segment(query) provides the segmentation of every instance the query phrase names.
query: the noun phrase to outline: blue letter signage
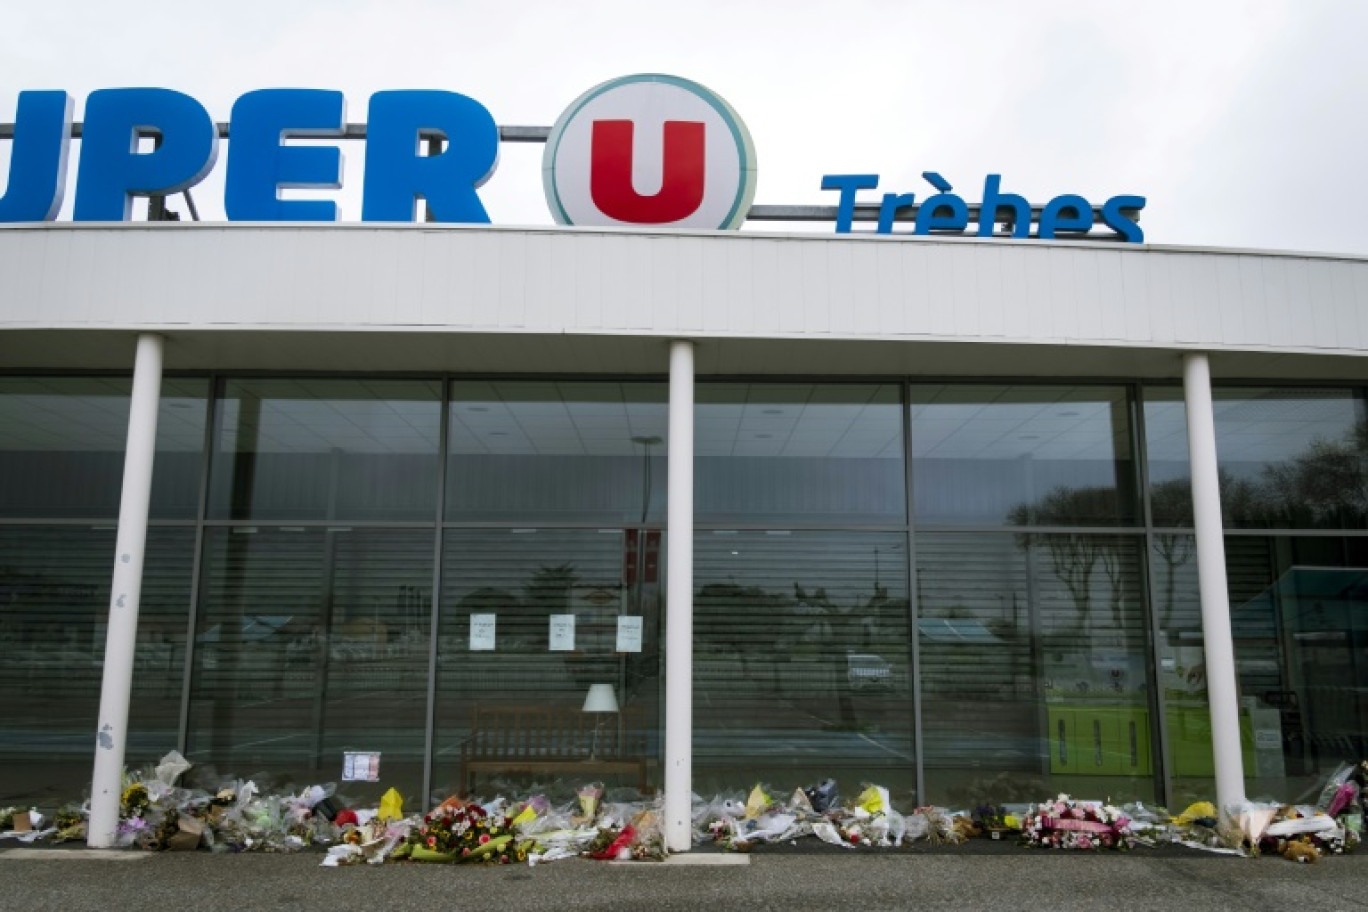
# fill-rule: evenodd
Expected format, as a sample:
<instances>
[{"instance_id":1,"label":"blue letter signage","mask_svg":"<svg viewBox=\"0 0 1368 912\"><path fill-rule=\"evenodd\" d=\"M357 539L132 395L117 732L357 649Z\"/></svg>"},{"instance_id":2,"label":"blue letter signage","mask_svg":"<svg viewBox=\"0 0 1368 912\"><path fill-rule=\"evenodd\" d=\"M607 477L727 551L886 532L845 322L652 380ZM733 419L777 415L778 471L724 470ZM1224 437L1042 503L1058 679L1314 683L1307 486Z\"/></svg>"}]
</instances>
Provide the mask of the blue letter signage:
<instances>
[{"instance_id":1,"label":"blue letter signage","mask_svg":"<svg viewBox=\"0 0 1368 912\"><path fill-rule=\"evenodd\" d=\"M437 221L486 223L490 220L476 192L496 170L500 134L492 116L482 104L461 94L442 91L375 92L370 103L362 217L363 221L413 221L418 198L424 198ZM218 153L218 129L204 108L191 96L158 87L95 90L87 99L73 214L75 221L121 221L129 218L133 197L171 195L194 187L213 169ZM339 189L342 185L342 154L336 145L286 145L294 137L342 137L346 130L344 96L335 90L267 89L242 94L232 108L224 207L228 220L291 221L334 221L337 217L336 203L323 200L282 200L281 189ZM53 220L60 210L65 189L72 122L72 98L62 91L27 91L19 95L6 194L0 197L0 223ZM444 140L446 148L436 155L420 155L420 141L430 136Z\"/></svg>"},{"instance_id":2,"label":"blue letter signage","mask_svg":"<svg viewBox=\"0 0 1368 912\"><path fill-rule=\"evenodd\" d=\"M448 90L377 91L369 99L361 212L363 222L412 222L421 198L435 222L489 223L490 219L478 192L493 174L499 160L500 130L490 112L476 100ZM219 128L201 104L185 94L161 88L117 88L94 91L87 99L72 214L75 221L127 221L134 197L173 195L195 186L213 169L219 150ZM223 212L231 221L336 221L337 205L331 200L281 198L282 189L335 190L343 186L343 156L338 144L291 144L290 139L342 139L348 135L345 97L334 90L273 88L246 92L231 107ZM1144 242L1137 215L1147 202L1143 196L1115 195L1097 208L1078 194L1060 194L1037 208L1021 195L1003 191L1000 174L986 175L980 205L966 201L940 173L925 170L921 175L935 190L919 203L913 192L888 193L857 207L858 194L879 189L878 173L826 174L820 188L838 193L834 231L850 234L856 217L877 216L876 234L892 234L900 222L913 235L948 234L1026 238L1087 237L1099 220L1125 242ZM53 220L62 208L72 128L73 99L63 91L28 91L19 93L8 180L0 205L0 223ZM609 207L621 223L664 225L682 221L662 200L665 190L645 196L632 186L632 120L610 105L581 124L568 142L585 153L578 158L563 150L547 159L558 168L554 208L574 199L569 188L580 187L604 213L600 170L612 174L612 190L627 199L636 215L622 215L621 199ZM750 197L733 191L754 186L754 153L704 168L703 120L721 108L705 98L706 104L692 114L665 117L667 154L670 135L695 137L696 171L682 185L699 191L693 208L703 205L704 177L722 175L724 227L736 227L749 211ZM610 136L625 138L611 169L593 154ZM676 87L688 81L655 75L629 78L623 84ZM721 117L718 135L736 137L738 118ZM553 131L551 148L567 135L560 124ZM598 94L590 93L574 103L577 111ZM654 102L646 106L659 121L662 112Z\"/></svg>"},{"instance_id":3,"label":"blue letter signage","mask_svg":"<svg viewBox=\"0 0 1368 912\"><path fill-rule=\"evenodd\" d=\"M999 220L1009 225L1012 237L1029 238L1032 221L1032 205L1021 196L1001 191L1001 175L989 174L985 179L977 231L979 237L991 237ZM911 234L926 235L935 232L963 233L969 224L968 206L939 173L927 171L922 176L939 192L928 197L918 209ZM1093 207L1085 198L1071 193L1052 198L1042 209L1038 219L1036 236L1043 239L1054 238L1061 232L1080 236L1090 231L1094 223ZM879 178L877 174L829 174L822 178L822 190L838 190L836 233L850 233L852 226L857 191L877 189ZM1102 206L1102 222L1126 242L1143 243L1143 233L1134 217L1145 205L1146 199L1140 196L1123 195L1110 198ZM912 193L885 193L880 203L876 233L891 235L898 211L915 206L916 196Z\"/></svg>"}]
</instances>

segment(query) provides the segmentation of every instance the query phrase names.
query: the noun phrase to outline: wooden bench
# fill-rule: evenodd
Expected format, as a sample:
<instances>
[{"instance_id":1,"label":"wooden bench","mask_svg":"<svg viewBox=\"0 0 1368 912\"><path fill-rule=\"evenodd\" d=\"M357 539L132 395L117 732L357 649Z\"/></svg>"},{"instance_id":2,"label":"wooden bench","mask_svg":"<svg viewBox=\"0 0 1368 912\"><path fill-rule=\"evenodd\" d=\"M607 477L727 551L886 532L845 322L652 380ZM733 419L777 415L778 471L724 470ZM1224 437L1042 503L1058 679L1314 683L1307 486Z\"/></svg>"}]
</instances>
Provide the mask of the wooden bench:
<instances>
[{"instance_id":1,"label":"wooden bench","mask_svg":"<svg viewBox=\"0 0 1368 912\"><path fill-rule=\"evenodd\" d=\"M645 795L648 789L646 740L640 714L628 709L616 714L587 714L577 706L488 704L475 706L469 736L460 744L460 786L463 796L472 795L479 774L528 775L555 773L588 783L612 775L635 775L637 788Z\"/></svg>"}]
</instances>

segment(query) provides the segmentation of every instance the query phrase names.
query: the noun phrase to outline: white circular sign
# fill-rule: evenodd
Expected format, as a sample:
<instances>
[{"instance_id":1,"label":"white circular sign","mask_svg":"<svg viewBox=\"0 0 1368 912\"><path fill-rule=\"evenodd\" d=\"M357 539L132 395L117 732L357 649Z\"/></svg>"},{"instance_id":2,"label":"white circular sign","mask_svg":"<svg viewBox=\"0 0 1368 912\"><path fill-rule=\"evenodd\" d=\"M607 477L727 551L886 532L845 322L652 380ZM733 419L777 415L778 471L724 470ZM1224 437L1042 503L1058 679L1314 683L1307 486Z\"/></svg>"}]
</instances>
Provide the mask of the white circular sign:
<instances>
[{"instance_id":1,"label":"white circular sign","mask_svg":"<svg viewBox=\"0 0 1368 912\"><path fill-rule=\"evenodd\" d=\"M543 181L548 204L558 224L600 226L662 225L701 229L735 229L743 223L755 194L756 158L750 135L736 112L719 96L699 84L673 76L646 73L614 79L587 91L568 107L553 127L543 155Z\"/></svg>"}]
</instances>

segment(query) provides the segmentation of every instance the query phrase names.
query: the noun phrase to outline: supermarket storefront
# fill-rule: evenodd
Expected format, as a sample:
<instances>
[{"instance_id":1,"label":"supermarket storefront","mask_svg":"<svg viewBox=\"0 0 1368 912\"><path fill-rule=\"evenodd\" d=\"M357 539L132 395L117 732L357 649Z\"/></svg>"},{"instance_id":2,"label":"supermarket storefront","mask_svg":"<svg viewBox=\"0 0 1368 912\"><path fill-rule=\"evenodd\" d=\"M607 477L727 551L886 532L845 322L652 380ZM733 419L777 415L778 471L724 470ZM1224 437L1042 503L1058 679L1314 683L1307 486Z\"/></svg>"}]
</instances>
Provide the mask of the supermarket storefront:
<instances>
[{"instance_id":1,"label":"supermarket storefront","mask_svg":"<svg viewBox=\"0 0 1368 912\"><path fill-rule=\"evenodd\" d=\"M611 716L660 788L668 626L671 348L686 338L693 358L692 759L696 787L870 778L936 803L1056 790L1171 801L1211 793L1213 767L1187 443L1183 351L1210 357L1244 775L1250 794L1294 794L1363 749L1363 396L1349 322L1364 266L1358 261L1084 244L472 228L127 225L9 228L0 247L11 283L0 388L6 663L0 749L12 797L77 792L89 774L130 397L129 369L140 332L164 339L148 543L129 728L130 764L178 747L199 764L307 779L341 769L344 751L380 753L380 786L442 794L455 788L477 707L551 702L579 708L592 684L612 684L620 711ZM1259 295L1226 278L1261 278Z\"/></svg>"},{"instance_id":2,"label":"supermarket storefront","mask_svg":"<svg viewBox=\"0 0 1368 912\"><path fill-rule=\"evenodd\" d=\"M878 174L825 175L835 234L735 233L755 194L755 149L734 110L692 82L652 75L608 82L578 98L553 128L499 128L476 102L446 93L376 93L371 104L362 224L329 224L336 210L278 195L279 186L328 185L333 158L279 143L283 135L349 136L338 93L272 90L243 96L233 112L224 223L125 222L133 198L186 192L214 163L220 130L193 100L160 90L112 90L88 100L73 223L57 225L72 103L63 93L31 93L24 148L53 167L0 205L0 546L0 800L60 802L89 784L92 753L144 764L173 748L219 771L316 781L344 775L356 796L445 794L584 774L665 794L670 826L692 790L876 780L908 804L1025 800L1054 790L1149 801L1298 795L1365 748L1368 432L1365 424L1368 264L1357 258L1143 246L1141 197L1059 195L1037 207L986 176L981 203L967 204L937 172L924 173L936 195L874 194ZM554 229L490 226L476 192L509 135L538 129ZM639 194L632 162L634 114L648 107L661 125L659 192ZM156 115L165 144L144 154L127 142L145 117ZM131 685L127 721L107 714L113 678ZM106 644L123 636L128 667L106 661ZM694 106L674 121L657 91Z\"/></svg>"}]
</instances>

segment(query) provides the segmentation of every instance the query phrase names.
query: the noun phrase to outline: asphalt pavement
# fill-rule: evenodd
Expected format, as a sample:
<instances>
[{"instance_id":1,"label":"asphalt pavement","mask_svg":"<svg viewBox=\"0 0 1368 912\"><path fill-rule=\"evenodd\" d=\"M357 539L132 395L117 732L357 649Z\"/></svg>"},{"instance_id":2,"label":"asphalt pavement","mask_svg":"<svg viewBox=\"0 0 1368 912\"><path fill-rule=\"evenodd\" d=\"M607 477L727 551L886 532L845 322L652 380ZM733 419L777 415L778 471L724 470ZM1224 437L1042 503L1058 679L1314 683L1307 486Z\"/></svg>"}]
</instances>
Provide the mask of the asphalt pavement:
<instances>
[{"instance_id":1,"label":"asphalt pavement","mask_svg":"<svg viewBox=\"0 0 1368 912\"><path fill-rule=\"evenodd\" d=\"M1065 852L1005 846L974 845L967 848L797 851L783 847L761 847L744 856L697 851L664 863L612 863L575 859L536 866L459 866L404 863L324 869L317 851L285 855L195 852L154 854L131 851L0 849L0 908L65 912L139 910L210 912L214 910L483 910L519 912L542 910L744 910L748 912L849 909L865 912L918 909L1022 910L1315 910L1319 912L1368 908L1368 852L1299 865L1276 857L1245 859L1169 847L1120 853Z\"/></svg>"}]
</instances>

